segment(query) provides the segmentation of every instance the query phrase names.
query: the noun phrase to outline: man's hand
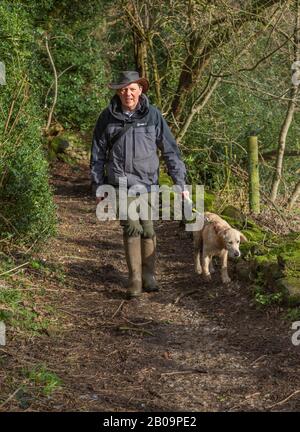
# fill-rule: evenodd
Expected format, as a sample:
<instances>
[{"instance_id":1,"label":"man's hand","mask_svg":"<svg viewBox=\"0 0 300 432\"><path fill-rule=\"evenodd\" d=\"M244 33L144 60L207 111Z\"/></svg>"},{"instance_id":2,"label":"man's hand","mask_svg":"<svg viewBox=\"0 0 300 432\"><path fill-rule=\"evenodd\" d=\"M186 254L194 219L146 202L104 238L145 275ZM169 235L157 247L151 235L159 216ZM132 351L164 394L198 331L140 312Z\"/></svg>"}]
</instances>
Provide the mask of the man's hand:
<instances>
[{"instance_id":1,"label":"man's hand","mask_svg":"<svg viewBox=\"0 0 300 432\"><path fill-rule=\"evenodd\" d=\"M104 196L98 197L96 197L96 205L97 205L109 195L107 194L109 193L105 192Z\"/></svg>"},{"instance_id":2,"label":"man's hand","mask_svg":"<svg viewBox=\"0 0 300 432\"><path fill-rule=\"evenodd\" d=\"M182 190L182 195L183 199L187 199L188 201L189 197L189 191L188 190L184 190L183 192Z\"/></svg>"}]
</instances>

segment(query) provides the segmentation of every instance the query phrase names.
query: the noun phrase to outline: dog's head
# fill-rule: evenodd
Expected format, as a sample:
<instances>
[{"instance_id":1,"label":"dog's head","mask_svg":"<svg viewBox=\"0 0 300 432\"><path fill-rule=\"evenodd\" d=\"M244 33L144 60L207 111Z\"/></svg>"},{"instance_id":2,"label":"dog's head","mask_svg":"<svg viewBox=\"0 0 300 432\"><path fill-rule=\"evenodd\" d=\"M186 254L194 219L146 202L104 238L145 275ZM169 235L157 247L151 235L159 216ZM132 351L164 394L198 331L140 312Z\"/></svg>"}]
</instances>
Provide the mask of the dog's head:
<instances>
[{"instance_id":1,"label":"dog's head","mask_svg":"<svg viewBox=\"0 0 300 432\"><path fill-rule=\"evenodd\" d=\"M217 223L214 227L216 232L217 233L219 237L221 237L224 243L225 247L228 252L228 253L231 258L235 258L240 257L241 253L239 249L241 241L242 242L246 242L247 238L239 231L235 229L230 227L225 229L222 225Z\"/></svg>"}]
</instances>

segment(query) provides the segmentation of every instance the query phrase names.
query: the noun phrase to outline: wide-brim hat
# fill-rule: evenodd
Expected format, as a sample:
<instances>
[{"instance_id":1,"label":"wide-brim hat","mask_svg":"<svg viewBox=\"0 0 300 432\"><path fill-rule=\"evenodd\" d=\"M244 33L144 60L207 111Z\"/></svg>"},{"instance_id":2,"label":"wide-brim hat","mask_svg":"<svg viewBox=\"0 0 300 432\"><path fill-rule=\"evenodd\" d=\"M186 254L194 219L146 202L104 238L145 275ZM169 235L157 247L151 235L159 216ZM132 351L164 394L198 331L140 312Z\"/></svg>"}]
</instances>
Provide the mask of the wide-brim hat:
<instances>
[{"instance_id":1,"label":"wide-brim hat","mask_svg":"<svg viewBox=\"0 0 300 432\"><path fill-rule=\"evenodd\" d=\"M143 77L140 77L138 72L134 71L121 71L117 80L117 82L111 83L107 86L111 89L117 90L127 86L132 83L137 83L142 86L142 90L145 94L149 88L149 83L147 79Z\"/></svg>"}]
</instances>

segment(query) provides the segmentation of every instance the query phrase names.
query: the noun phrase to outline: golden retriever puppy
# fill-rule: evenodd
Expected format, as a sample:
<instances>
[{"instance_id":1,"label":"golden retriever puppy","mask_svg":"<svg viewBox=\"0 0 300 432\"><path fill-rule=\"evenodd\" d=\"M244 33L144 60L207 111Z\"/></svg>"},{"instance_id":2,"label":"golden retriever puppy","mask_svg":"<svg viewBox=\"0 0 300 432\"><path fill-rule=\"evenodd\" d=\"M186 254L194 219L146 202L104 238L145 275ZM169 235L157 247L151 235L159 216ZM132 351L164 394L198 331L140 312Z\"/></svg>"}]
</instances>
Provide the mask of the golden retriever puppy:
<instances>
[{"instance_id":1,"label":"golden retriever puppy","mask_svg":"<svg viewBox=\"0 0 300 432\"><path fill-rule=\"evenodd\" d=\"M201 274L203 273L204 277L207 281L211 280L211 273L215 272L212 262L213 256L219 256L221 261L221 276L222 282L226 284L232 281L231 280L228 275L227 265L228 257L240 257L241 254L239 249L240 243L247 241L246 237L240 232L232 227L224 220L219 216L213 213L205 212L205 217L210 221L205 223L201 231L193 231L194 249L194 260L196 273ZM202 258L200 264L200 257Z\"/></svg>"}]
</instances>

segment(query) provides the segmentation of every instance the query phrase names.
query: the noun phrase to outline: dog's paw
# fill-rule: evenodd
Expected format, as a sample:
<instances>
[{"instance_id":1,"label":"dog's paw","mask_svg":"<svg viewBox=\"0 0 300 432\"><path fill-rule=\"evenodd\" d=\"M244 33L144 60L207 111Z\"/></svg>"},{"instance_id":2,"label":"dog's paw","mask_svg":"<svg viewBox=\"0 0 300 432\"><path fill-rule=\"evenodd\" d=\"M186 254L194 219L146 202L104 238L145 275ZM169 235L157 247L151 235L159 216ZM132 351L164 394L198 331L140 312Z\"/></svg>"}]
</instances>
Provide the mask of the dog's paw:
<instances>
[{"instance_id":1,"label":"dog's paw","mask_svg":"<svg viewBox=\"0 0 300 432\"><path fill-rule=\"evenodd\" d=\"M210 282L211 280L212 279L210 274L204 274L203 277L205 282Z\"/></svg>"},{"instance_id":2,"label":"dog's paw","mask_svg":"<svg viewBox=\"0 0 300 432\"><path fill-rule=\"evenodd\" d=\"M222 283L224 284L228 284L231 282L231 278L230 280L229 276L224 277L226 276L222 277Z\"/></svg>"},{"instance_id":3,"label":"dog's paw","mask_svg":"<svg viewBox=\"0 0 300 432\"><path fill-rule=\"evenodd\" d=\"M202 273L202 268L200 267L196 267L195 269L195 273L201 275Z\"/></svg>"}]
</instances>

